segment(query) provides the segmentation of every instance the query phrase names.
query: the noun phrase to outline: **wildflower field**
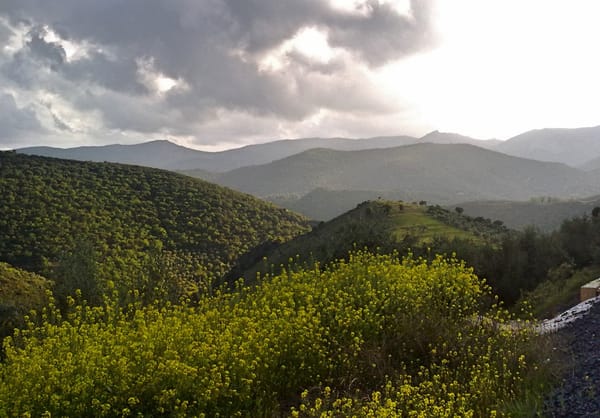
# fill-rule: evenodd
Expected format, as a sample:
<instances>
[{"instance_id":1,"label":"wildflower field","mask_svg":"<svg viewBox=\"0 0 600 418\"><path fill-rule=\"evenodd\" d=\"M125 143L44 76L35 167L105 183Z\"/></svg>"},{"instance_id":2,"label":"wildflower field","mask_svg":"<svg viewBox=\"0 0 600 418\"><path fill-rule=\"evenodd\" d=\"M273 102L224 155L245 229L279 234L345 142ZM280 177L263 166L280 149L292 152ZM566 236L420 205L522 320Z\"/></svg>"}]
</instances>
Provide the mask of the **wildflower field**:
<instances>
[{"instance_id":1,"label":"wildflower field","mask_svg":"<svg viewBox=\"0 0 600 418\"><path fill-rule=\"evenodd\" d=\"M358 252L326 269L290 271L260 280L258 285L214 294L193 304L133 303L121 308L115 301L94 308L70 299L71 309L62 315L51 304L39 318L4 342L4 359L0 365L0 417L21 416L224 416L375 416L426 417L511 415L519 403L534 396L545 380L539 338L527 327L503 327L509 315L495 304L488 287L461 263L437 257L433 262Z\"/></svg>"}]
</instances>

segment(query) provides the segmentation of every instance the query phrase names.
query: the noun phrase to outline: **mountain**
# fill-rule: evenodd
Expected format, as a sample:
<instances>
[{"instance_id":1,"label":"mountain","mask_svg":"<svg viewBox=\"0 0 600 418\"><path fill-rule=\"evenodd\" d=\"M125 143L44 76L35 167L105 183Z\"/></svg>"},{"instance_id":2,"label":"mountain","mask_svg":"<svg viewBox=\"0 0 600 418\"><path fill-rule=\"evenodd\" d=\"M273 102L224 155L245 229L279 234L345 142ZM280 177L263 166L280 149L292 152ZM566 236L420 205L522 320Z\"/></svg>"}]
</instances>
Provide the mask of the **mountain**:
<instances>
[{"instance_id":1,"label":"mountain","mask_svg":"<svg viewBox=\"0 0 600 418\"><path fill-rule=\"evenodd\" d=\"M590 215L594 207L600 206L600 195L586 198L565 200L548 198L538 198L523 202L509 201L484 201L466 202L456 205L463 208L465 213L475 217L479 216L487 218L502 220L508 227L519 229L531 225L548 232L559 228L563 221L577 216Z\"/></svg>"},{"instance_id":2,"label":"mountain","mask_svg":"<svg viewBox=\"0 0 600 418\"><path fill-rule=\"evenodd\" d=\"M324 148L338 150L356 150L389 148L421 142L452 143L466 143L489 147L494 145L494 141L482 141L454 134L439 133L435 131L420 139L408 136L387 136L359 139L337 138L306 138L281 140L260 144L255 144L219 152L204 152L184 147L165 140L159 140L131 145L86 146L66 149L49 147L33 147L17 149L18 153L84 161L106 162L114 162L152 167L178 171L191 171L190 175L202 178L209 178L210 173L230 171L237 168L268 163L280 159L314 148Z\"/></svg>"},{"instance_id":3,"label":"mountain","mask_svg":"<svg viewBox=\"0 0 600 418\"><path fill-rule=\"evenodd\" d=\"M167 291L188 293L210 286L213 280L224 274L235 259L256 246L267 242L287 240L309 229L307 221L300 216L257 199L207 182L163 170L109 163L82 162L24 155L11 152L0 152L0 261L59 280L56 286L63 286L62 280L72 279L78 286L88 284L79 276L86 275L105 287L120 286L124 288L147 287L153 290L156 278L166 281L161 284Z\"/></svg>"},{"instance_id":4,"label":"mountain","mask_svg":"<svg viewBox=\"0 0 600 418\"><path fill-rule=\"evenodd\" d=\"M436 130L429 133L419 139L419 142L435 143L440 144L466 144L475 145L484 148L493 149L501 143L502 141L494 139L486 140L476 139L458 134L452 133L440 132Z\"/></svg>"},{"instance_id":5,"label":"mountain","mask_svg":"<svg viewBox=\"0 0 600 418\"><path fill-rule=\"evenodd\" d=\"M263 164L291 156L315 148L323 148L337 150L355 150L389 148L414 143L418 139L408 136L387 136L362 139L334 138L306 138L281 140L260 144L250 145L240 148L214 153L214 158L218 163L211 167L198 167L209 171L218 172L230 171L231 169Z\"/></svg>"},{"instance_id":6,"label":"mountain","mask_svg":"<svg viewBox=\"0 0 600 418\"><path fill-rule=\"evenodd\" d=\"M122 145L88 146L72 148L34 147L16 149L18 153L84 161L109 162L138 165L177 171L193 170L196 174L210 172L222 172L246 166L263 164L289 156L313 148L325 148L343 150L353 150L373 148L385 148L398 146L416 142L416 138L405 136L392 136L363 139L331 138L309 138L290 140L282 140L261 144L250 145L243 147L220 152L204 152L184 147L165 140L159 140L130 145Z\"/></svg>"},{"instance_id":7,"label":"mountain","mask_svg":"<svg viewBox=\"0 0 600 418\"><path fill-rule=\"evenodd\" d=\"M206 164L210 161L212 153L199 151L184 147L165 140L157 140L133 145L122 145L118 144L99 146L85 146L65 149L50 147L33 147L17 149L17 153L83 161L104 162L114 162L166 169L198 168Z\"/></svg>"},{"instance_id":8,"label":"mountain","mask_svg":"<svg viewBox=\"0 0 600 418\"><path fill-rule=\"evenodd\" d=\"M583 170L591 172L595 172L595 173L599 179L600 177L600 156L595 158L594 158L579 166L579 168L583 169Z\"/></svg>"},{"instance_id":9,"label":"mountain","mask_svg":"<svg viewBox=\"0 0 600 418\"><path fill-rule=\"evenodd\" d=\"M497 145L496 150L511 155L545 161L559 162L576 167L580 166L593 159L600 156L600 126L572 129L542 129L529 131L514 137Z\"/></svg>"},{"instance_id":10,"label":"mountain","mask_svg":"<svg viewBox=\"0 0 600 418\"><path fill-rule=\"evenodd\" d=\"M425 143L387 149L354 151L339 151L324 149L314 149L264 165L237 169L218 176L215 181L220 184L261 197L293 195L302 196L318 188L333 190L367 190L380 192L401 192L407 200L426 200L441 204L451 204L463 201L499 199L526 200L534 196L558 196L562 197L587 196L600 192L600 185L588 173L560 164L523 159L469 145L459 144L429 144Z\"/></svg>"}]
</instances>

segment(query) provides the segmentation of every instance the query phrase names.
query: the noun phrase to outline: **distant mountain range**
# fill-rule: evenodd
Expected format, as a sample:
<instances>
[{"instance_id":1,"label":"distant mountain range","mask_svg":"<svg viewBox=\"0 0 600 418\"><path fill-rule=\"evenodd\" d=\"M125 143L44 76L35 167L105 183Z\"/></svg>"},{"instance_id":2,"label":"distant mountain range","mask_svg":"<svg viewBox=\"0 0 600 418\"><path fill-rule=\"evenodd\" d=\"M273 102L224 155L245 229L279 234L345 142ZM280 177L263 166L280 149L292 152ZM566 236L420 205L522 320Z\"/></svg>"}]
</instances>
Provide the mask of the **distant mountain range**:
<instances>
[{"instance_id":1,"label":"distant mountain range","mask_svg":"<svg viewBox=\"0 0 600 418\"><path fill-rule=\"evenodd\" d=\"M544 129L528 131L498 144L495 150L511 155L545 161L561 162L574 167L580 167L591 160L600 156L600 126L572 129Z\"/></svg>"},{"instance_id":2,"label":"distant mountain range","mask_svg":"<svg viewBox=\"0 0 600 418\"><path fill-rule=\"evenodd\" d=\"M505 141L476 139L454 133L434 131L420 138L408 136L391 136L360 139L336 138L308 138L280 140L261 144L256 144L220 152L204 152L184 147L165 140L157 140L139 144L127 145L86 146L73 148L33 147L17 149L20 153L86 161L104 161L146 166L177 171L192 170L201 170L206 172L203 177L212 172L224 172L243 167L264 164L294 155L310 149L319 148L348 151L358 150L388 148L420 143L455 144L470 144L515 156L543 161L559 162L588 170L600 168L600 127L571 129L543 129L526 132Z\"/></svg>"},{"instance_id":3,"label":"distant mountain range","mask_svg":"<svg viewBox=\"0 0 600 418\"><path fill-rule=\"evenodd\" d=\"M88 146L65 149L49 147L33 147L17 149L18 153L76 160L102 162L113 162L145 166L175 171L194 170L200 170L206 172L223 172L242 167L268 163L283 158L314 148L325 148L339 150L353 150L395 147L416 142L417 138L404 136L382 137L356 140L344 138L308 138L292 140L281 140L262 144L250 145L240 148L219 152L204 152L184 147L165 140L158 140L139 144L127 145Z\"/></svg>"},{"instance_id":4,"label":"distant mountain range","mask_svg":"<svg viewBox=\"0 0 600 418\"><path fill-rule=\"evenodd\" d=\"M509 199L514 200L526 200L535 196L580 197L600 192L600 184L592 174L558 163L543 162L515 157L465 144L434 144L426 143L393 148L355 151L338 151L326 149L314 149L264 165L240 168L217 176L214 180L220 184L261 197L293 195L302 196L316 189L389 192L401 192L406 199L416 199L448 204L469 200Z\"/></svg>"}]
</instances>

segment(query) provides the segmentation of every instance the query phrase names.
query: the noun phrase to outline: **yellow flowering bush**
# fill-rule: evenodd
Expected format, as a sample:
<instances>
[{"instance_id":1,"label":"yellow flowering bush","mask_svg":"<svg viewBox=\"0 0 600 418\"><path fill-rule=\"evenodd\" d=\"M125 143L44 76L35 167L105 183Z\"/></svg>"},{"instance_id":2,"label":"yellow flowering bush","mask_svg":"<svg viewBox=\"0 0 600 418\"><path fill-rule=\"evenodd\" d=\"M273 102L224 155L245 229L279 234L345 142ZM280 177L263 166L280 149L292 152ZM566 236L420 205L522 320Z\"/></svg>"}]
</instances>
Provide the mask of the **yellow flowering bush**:
<instances>
[{"instance_id":1,"label":"yellow flowering bush","mask_svg":"<svg viewBox=\"0 0 600 418\"><path fill-rule=\"evenodd\" d=\"M502 315L496 313L493 320L481 320L482 301L490 296L488 288L466 267L455 260L436 259L432 262L354 251L347 262L341 261L327 269L291 271L265 278L255 287L238 286L237 291L207 296L196 305L132 304L123 308L110 303L98 308L72 302L71 312L62 318L52 305L46 309L42 323L17 332L4 343L6 359L0 366L0 417L19 416L268 416L280 413L309 416L475 416L490 415L503 402L514 398L530 365L524 346L529 337L526 331L515 332L498 325Z\"/></svg>"}]
</instances>

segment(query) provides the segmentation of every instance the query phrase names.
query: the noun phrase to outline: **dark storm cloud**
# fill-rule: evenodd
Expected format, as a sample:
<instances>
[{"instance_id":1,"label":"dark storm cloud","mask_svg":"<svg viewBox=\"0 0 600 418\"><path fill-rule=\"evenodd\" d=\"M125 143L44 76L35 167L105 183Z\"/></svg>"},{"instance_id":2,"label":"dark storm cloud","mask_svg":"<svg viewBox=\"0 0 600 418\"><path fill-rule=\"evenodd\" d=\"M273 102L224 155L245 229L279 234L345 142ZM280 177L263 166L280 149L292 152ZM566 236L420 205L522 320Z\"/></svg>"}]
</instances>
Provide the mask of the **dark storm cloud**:
<instances>
[{"instance_id":1,"label":"dark storm cloud","mask_svg":"<svg viewBox=\"0 0 600 418\"><path fill-rule=\"evenodd\" d=\"M417 51L433 42L429 19L431 11L429 2L425 1L413 0L411 4L411 16L401 15L395 12L389 3L382 4L372 1L368 3L369 18L358 16L333 16L329 21L330 35L329 39L332 45L347 48L357 53L371 65L379 65L408 53Z\"/></svg>"},{"instance_id":2,"label":"dark storm cloud","mask_svg":"<svg viewBox=\"0 0 600 418\"><path fill-rule=\"evenodd\" d=\"M339 60L323 63L292 53L288 57L295 67L279 73L258 70L256 59L306 27L313 27L326 32L331 46L343 48L356 60L375 67L430 45L428 0L412 0L412 18L398 14L389 6L370 1L364 16L332 9L326 0L72 0L3 0L0 4L0 16L5 16L12 22L31 22L32 28L25 49L13 54L11 63L5 64L1 70L6 77L25 88L34 89L37 74L32 65L41 63L68 81L83 84L86 93L67 88L57 93L80 108L99 111L107 125L118 129L147 130L163 127L172 132L193 133L195 124L213 116L218 108L258 115L267 115L299 121L322 106L348 111L365 108L365 103L374 103L360 79L350 83L343 78L360 77L351 71L356 63ZM158 103L146 86L140 81L139 60L151 60L155 71L185 84L185 88L174 89L162 95ZM68 60L62 45L44 40L44 26L71 42L93 45L86 55L75 60ZM331 92L336 97L324 97L324 92ZM95 85L109 91L98 92ZM48 87L56 91L63 87ZM137 112L131 106L142 107Z\"/></svg>"},{"instance_id":3,"label":"dark storm cloud","mask_svg":"<svg viewBox=\"0 0 600 418\"><path fill-rule=\"evenodd\" d=\"M29 32L29 40L27 43L27 47L33 56L48 63L51 68L55 70L66 61L66 52L60 44L55 42L48 42L44 40L45 30L39 28L35 28Z\"/></svg>"},{"instance_id":4,"label":"dark storm cloud","mask_svg":"<svg viewBox=\"0 0 600 418\"><path fill-rule=\"evenodd\" d=\"M62 73L70 80L79 81L85 81L91 84L96 84L107 89L134 94L145 94L149 91L144 85L139 82L137 74L137 65L135 61L135 57L125 57L122 59L111 59L104 53L97 51L91 51L88 56L72 62L61 68Z\"/></svg>"},{"instance_id":5,"label":"dark storm cloud","mask_svg":"<svg viewBox=\"0 0 600 418\"><path fill-rule=\"evenodd\" d=\"M19 138L33 132L39 132L43 131L42 127L33 109L27 108L19 108L14 98L11 94L0 94L0 139L8 139Z\"/></svg>"},{"instance_id":6,"label":"dark storm cloud","mask_svg":"<svg viewBox=\"0 0 600 418\"><path fill-rule=\"evenodd\" d=\"M0 45L5 45L9 40L13 34L13 32L5 23L0 20Z\"/></svg>"}]
</instances>

